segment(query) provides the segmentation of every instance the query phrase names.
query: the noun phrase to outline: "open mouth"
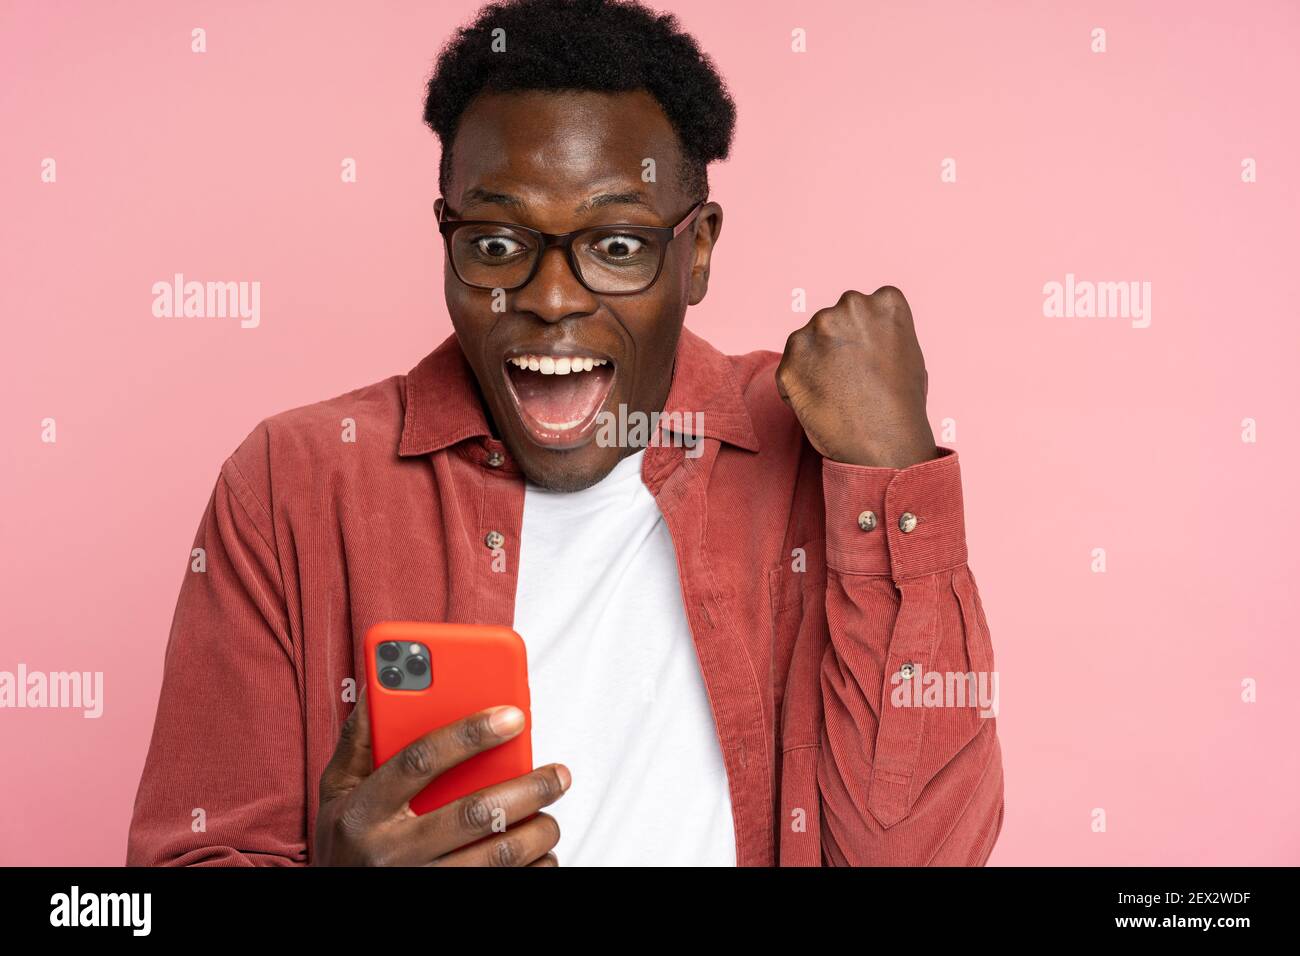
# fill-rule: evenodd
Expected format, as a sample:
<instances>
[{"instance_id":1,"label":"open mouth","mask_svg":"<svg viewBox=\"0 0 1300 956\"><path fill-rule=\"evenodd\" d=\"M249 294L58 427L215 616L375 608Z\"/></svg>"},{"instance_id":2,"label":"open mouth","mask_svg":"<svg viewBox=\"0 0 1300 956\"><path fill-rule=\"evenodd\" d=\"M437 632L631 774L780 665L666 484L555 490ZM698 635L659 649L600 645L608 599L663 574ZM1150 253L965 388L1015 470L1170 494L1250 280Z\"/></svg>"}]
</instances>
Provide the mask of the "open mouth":
<instances>
[{"instance_id":1,"label":"open mouth","mask_svg":"<svg viewBox=\"0 0 1300 956\"><path fill-rule=\"evenodd\" d=\"M539 352L515 351L505 357L505 382L527 433L536 443L551 448L573 448L585 443L595 431L598 417L612 389L615 376L615 363L607 356L589 352Z\"/></svg>"}]
</instances>

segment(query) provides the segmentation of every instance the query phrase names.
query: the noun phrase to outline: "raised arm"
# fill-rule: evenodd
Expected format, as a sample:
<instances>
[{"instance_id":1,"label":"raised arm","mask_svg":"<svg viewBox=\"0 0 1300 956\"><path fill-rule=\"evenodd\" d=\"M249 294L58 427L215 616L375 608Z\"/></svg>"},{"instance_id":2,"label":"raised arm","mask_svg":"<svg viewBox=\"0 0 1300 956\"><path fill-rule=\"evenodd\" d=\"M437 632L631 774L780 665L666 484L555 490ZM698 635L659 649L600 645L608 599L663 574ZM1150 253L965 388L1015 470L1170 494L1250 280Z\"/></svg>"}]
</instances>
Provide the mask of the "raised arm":
<instances>
[{"instance_id":1,"label":"raised arm","mask_svg":"<svg viewBox=\"0 0 1300 956\"><path fill-rule=\"evenodd\" d=\"M822 459L827 554L826 616L828 637L819 670L823 722L816 772L821 824L821 862L833 865L982 865L1001 829L1003 806L1002 768L995 721L997 684L988 629L967 558L958 455L935 445L926 415L927 375L910 308L899 290L886 286L869 295L847 291L833 307L817 311L806 326L791 335L776 374L777 387Z\"/></svg>"}]
</instances>

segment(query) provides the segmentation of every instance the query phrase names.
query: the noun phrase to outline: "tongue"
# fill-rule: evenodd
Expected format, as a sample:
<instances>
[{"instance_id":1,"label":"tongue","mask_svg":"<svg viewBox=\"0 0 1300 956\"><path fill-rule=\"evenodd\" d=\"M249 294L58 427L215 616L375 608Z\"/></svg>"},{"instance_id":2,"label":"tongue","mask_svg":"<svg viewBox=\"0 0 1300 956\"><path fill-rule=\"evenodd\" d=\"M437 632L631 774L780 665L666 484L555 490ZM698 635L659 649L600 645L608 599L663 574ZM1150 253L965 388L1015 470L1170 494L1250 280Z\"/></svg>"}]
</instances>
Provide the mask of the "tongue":
<instances>
[{"instance_id":1,"label":"tongue","mask_svg":"<svg viewBox=\"0 0 1300 956\"><path fill-rule=\"evenodd\" d=\"M528 416L541 423L560 426L583 421L593 416L606 393L612 371L608 366L602 366L587 372L572 373L565 375L546 375L509 366L507 370L522 408Z\"/></svg>"}]
</instances>

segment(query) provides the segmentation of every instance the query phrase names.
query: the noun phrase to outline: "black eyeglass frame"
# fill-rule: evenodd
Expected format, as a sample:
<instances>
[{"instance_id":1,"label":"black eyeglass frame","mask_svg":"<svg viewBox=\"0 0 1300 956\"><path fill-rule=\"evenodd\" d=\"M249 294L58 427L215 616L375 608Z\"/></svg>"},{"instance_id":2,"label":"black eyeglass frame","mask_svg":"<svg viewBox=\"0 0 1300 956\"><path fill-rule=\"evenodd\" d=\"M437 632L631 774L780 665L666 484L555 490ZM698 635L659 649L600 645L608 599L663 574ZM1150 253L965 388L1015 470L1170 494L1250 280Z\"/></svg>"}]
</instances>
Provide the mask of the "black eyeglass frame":
<instances>
[{"instance_id":1,"label":"black eyeglass frame","mask_svg":"<svg viewBox=\"0 0 1300 956\"><path fill-rule=\"evenodd\" d=\"M690 226L706 203L706 199L696 204L679 222L671 226L650 226L634 223L612 223L590 226L563 234L551 234L510 222L487 220L466 220L446 217L450 206L444 201L438 222L439 230L444 239L447 260L458 280L470 288L514 290L525 287L536 275L547 251L554 246L564 250L573 275L587 290L597 295L639 295L654 286L660 276L670 243ZM662 239L658 264L653 277L641 289L613 292L595 289L584 278L573 250L573 243L577 237L590 233L616 229L621 226L651 233ZM523 281L508 286L479 284L468 282L461 276L452 251L451 238L458 229L470 226L504 227L533 237L540 246L529 273Z\"/></svg>"}]
</instances>

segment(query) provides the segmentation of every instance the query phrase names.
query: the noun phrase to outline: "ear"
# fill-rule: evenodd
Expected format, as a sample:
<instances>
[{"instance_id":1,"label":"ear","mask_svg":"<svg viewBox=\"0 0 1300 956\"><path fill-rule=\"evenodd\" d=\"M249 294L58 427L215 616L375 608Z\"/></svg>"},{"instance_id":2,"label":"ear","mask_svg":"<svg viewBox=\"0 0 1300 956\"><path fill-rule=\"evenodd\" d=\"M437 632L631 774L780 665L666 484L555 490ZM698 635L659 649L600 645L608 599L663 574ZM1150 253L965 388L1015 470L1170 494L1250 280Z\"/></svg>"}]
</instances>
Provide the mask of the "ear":
<instances>
[{"instance_id":1,"label":"ear","mask_svg":"<svg viewBox=\"0 0 1300 956\"><path fill-rule=\"evenodd\" d=\"M717 203L709 202L703 206L692 227L693 235L693 261L691 267L688 303L693 306L699 304L704 298L707 292L712 252L720 235L723 217L723 209Z\"/></svg>"},{"instance_id":2,"label":"ear","mask_svg":"<svg viewBox=\"0 0 1300 956\"><path fill-rule=\"evenodd\" d=\"M435 200L433 208L434 207L435 221L441 221L443 210L446 204L445 199L440 196Z\"/></svg>"}]
</instances>

